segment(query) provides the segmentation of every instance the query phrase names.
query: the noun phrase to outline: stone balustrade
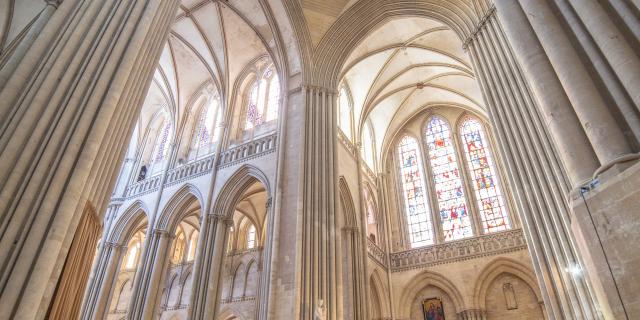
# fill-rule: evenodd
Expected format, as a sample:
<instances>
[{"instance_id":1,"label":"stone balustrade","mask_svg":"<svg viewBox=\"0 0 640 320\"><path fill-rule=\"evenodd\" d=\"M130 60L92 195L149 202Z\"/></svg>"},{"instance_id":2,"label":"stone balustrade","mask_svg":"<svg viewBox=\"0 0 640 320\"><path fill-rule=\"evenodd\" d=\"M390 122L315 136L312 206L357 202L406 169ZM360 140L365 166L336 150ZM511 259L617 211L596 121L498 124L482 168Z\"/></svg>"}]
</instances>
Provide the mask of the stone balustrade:
<instances>
[{"instance_id":1,"label":"stone balustrade","mask_svg":"<svg viewBox=\"0 0 640 320\"><path fill-rule=\"evenodd\" d=\"M161 183L161 179L162 175L156 175L156 176L140 181L134 183L130 185L126 188L125 193L126 197L128 198L132 197L151 192L158 188Z\"/></svg>"},{"instance_id":2,"label":"stone balustrade","mask_svg":"<svg viewBox=\"0 0 640 320\"><path fill-rule=\"evenodd\" d=\"M388 267L386 254L384 250L383 250L374 242L371 239L367 238L367 248L368 256L382 266L386 268Z\"/></svg>"},{"instance_id":3,"label":"stone balustrade","mask_svg":"<svg viewBox=\"0 0 640 320\"><path fill-rule=\"evenodd\" d=\"M209 173L214 166L215 162L215 154L214 154L201 159L181 166L173 169L169 170L167 177L166 184L171 185L183 181Z\"/></svg>"},{"instance_id":4,"label":"stone balustrade","mask_svg":"<svg viewBox=\"0 0 640 320\"><path fill-rule=\"evenodd\" d=\"M220 155L220 160L219 167L224 168L241 162L246 161L271 152L275 151L276 148L277 134L272 134L267 136L253 140L229 149Z\"/></svg>"},{"instance_id":5,"label":"stone balustrade","mask_svg":"<svg viewBox=\"0 0 640 320\"><path fill-rule=\"evenodd\" d=\"M441 264L455 262L485 256L505 253L520 250L526 250L527 246L521 229L516 229L507 231L480 236L468 239L453 241L442 244L414 249L390 254L391 266L391 272L397 272L426 267Z\"/></svg>"}]
</instances>

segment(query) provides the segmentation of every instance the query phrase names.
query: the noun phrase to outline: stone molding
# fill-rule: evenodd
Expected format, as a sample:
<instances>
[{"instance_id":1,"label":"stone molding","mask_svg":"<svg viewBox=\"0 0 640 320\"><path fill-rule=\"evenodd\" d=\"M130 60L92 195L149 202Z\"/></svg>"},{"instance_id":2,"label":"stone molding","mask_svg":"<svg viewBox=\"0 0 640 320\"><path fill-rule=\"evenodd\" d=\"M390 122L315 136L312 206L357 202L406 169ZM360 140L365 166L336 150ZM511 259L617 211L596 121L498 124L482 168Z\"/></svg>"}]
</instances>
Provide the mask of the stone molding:
<instances>
[{"instance_id":1,"label":"stone molding","mask_svg":"<svg viewBox=\"0 0 640 320\"><path fill-rule=\"evenodd\" d=\"M390 253L390 267L392 272L398 272L444 264L458 262L475 258L501 254L527 249L527 247L522 229L516 229L487 235L483 235L468 239L454 241L442 244L414 249L400 252Z\"/></svg>"},{"instance_id":2,"label":"stone molding","mask_svg":"<svg viewBox=\"0 0 640 320\"><path fill-rule=\"evenodd\" d=\"M369 257L377 263L386 269L388 269L387 256L384 250L381 249L378 245L374 243L371 239L367 238L367 252Z\"/></svg>"}]
</instances>

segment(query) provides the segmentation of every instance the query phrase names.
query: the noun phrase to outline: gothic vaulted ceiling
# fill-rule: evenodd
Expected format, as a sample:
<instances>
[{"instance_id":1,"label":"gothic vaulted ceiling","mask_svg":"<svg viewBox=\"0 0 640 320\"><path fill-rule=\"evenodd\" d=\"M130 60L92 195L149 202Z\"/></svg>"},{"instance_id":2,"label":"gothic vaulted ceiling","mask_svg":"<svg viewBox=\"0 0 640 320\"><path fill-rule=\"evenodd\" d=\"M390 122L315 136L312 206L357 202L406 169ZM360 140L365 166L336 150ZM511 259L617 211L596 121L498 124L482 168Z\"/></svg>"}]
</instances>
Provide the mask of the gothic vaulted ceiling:
<instances>
[{"instance_id":1,"label":"gothic vaulted ceiling","mask_svg":"<svg viewBox=\"0 0 640 320\"><path fill-rule=\"evenodd\" d=\"M342 69L342 83L349 88L353 99L354 115L357 128L362 128L365 121L371 121L379 155L384 146L411 117L428 106L441 105L457 106L483 113L484 109L480 90L475 79L470 61L457 34L444 24L427 18L408 17L388 21L372 32L351 52Z\"/></svg>"},{"instance_id":2,"label":"gothic vaulted ceiling","mask_svg":"<svg viewBox=\"0 0 640 320\"><path fill-rule=\"evenodd\" d=\"M203 91L219 95L225 104L229 105L234 94L234 86L248 66L261 57L266 57L281 67L283 57L279 56L278 44L275 33L279 32L284 35L292 33L287 19L280 16L287 15L280 1L271 1L267 9L258 1L235 0L225 1L197 0L183 0L177 13L175 22L163 51L141 114L139 126L144 128L161 109L167 111L178 126L189 113L195 99L199 97ZM299 71L300 67L294 56L289 54L287 64L290 75ZM280 37L286 50L293 48L295 44L293 37Z\"/></svg>"}]
</instances>

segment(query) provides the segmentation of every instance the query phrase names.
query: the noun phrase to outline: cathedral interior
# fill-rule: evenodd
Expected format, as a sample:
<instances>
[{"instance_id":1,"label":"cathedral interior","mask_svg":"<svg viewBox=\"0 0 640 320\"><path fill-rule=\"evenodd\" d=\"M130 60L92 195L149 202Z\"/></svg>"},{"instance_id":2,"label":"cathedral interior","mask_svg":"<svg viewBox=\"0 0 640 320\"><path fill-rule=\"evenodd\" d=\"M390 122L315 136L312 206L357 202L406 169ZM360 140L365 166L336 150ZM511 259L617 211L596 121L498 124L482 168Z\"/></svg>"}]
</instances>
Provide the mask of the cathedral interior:
<instances>
[{"instance_id":1,"label":"cathedral interior","mask_svg":"<svg viewBox=\"0 0 640 320\"><path fill-rule=\"evenodd\" d=\"M378 320L640 319L640 2L633 0L0 0L0 319L67 319Z\"/></svg>"}]
</instances>

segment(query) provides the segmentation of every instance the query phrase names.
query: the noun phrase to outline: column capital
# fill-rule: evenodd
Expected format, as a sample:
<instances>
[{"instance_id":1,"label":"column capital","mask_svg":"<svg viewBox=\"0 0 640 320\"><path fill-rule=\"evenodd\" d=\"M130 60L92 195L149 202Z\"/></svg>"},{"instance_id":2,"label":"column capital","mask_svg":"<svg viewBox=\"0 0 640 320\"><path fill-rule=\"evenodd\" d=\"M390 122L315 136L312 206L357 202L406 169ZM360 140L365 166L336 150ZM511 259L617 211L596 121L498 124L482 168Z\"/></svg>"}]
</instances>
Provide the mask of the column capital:
<instances>
[{"instance_id":1,"label":"column capital","mask_svg":"<svg viewBox=\"0 0 640 320\"><path fill-rule=\"evenodd\" d=\"M272 197L269 197L267 200L265 205L266 209L270 209L272 207L273 199Z\"/></svg>"}]
</instances>

